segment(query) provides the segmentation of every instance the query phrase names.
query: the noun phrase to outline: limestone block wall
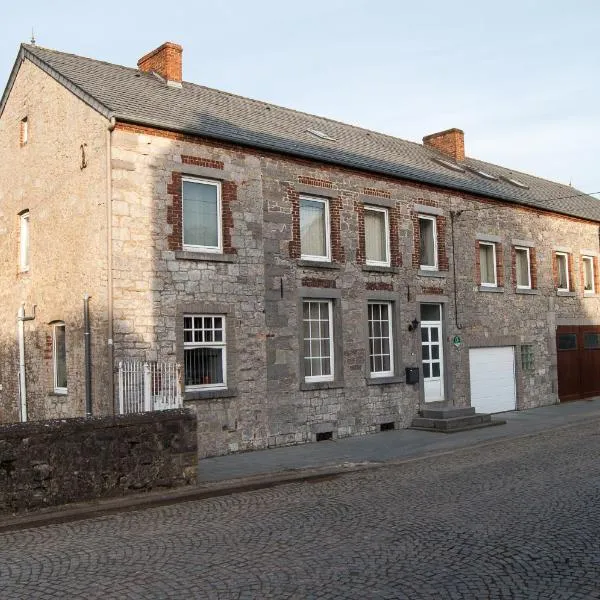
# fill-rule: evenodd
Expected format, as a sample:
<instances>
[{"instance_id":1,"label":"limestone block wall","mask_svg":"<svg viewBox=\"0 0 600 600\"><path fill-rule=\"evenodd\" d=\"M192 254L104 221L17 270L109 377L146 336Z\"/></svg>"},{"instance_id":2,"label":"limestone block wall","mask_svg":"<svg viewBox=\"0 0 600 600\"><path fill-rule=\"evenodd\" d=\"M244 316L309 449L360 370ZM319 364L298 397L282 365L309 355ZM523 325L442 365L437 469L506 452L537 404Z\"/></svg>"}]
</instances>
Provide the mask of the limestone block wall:
<instances>
[{"instance_id":1,"label":"limestone block wall","mask_svg":"<svg viewBox=\"0 0 600 600\"><path fill-rule=\"evenodd\" d=\"M17 311L23 301L28 316L33 314L33 306L37 306L35 320L25 323L26 363L29 419L79 416L84 413L84 381L83 294L91 295L92 354L94 367L93 386L96 413L112 411L104 393L107 387L106 226L106 137L107 121L32 63L25 61L21 66L0 121L0 145L2 156L0 163L0 386L0 422L18 421L18 388ZM54 395L52 364L52 322L59 320L66 323L68 395ZM27 273L18 272L19 214L25 210L30 214L30 267ZM22 119L27 119L28 140L23 144Z\"/></svg>"}]
</instances>

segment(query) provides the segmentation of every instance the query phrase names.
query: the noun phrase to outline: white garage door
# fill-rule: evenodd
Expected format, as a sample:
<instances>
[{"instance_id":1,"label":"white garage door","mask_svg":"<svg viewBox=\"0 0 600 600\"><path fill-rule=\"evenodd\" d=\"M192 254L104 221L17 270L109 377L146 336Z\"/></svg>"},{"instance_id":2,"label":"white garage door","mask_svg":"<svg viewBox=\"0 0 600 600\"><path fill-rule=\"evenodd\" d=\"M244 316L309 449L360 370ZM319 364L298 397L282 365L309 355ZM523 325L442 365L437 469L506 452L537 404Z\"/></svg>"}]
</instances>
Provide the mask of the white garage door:
<instances>
[{"instance_id":1,"label":"white garage door","mask_svg":"<svg viewBox=\"0 0 600 600\"><path fill-rule=\"evenodd\" d=\"M492 413L515 410L516 405L514 347L502 347L476 348L469 350L471 395L471 406L476 408L476 412L487 413Z\"/></svg>"}]
</instances>

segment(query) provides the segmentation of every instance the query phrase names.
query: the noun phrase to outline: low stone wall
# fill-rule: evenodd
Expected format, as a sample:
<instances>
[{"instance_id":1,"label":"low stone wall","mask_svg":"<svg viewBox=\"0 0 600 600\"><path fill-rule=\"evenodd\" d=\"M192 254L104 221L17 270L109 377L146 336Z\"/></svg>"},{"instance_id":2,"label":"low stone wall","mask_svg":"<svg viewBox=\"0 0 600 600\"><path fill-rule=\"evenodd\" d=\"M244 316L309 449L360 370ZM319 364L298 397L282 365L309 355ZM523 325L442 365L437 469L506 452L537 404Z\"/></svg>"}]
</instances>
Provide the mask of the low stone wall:
<instances>
[{"instance_id":1,"label":"low stone wall","mask_svg":"<svg viewBox=\"0 0 600 600\"><path fill-rule=\"evenodd\" d=\"M197 446L196 415L190 410L170 410L157 412L85 419L81 418L23 423L0 426L0 514L23 512L44 507L92 499L118 496L145 491L195 484L197 477Z\"/></svg>"}]
</instances>

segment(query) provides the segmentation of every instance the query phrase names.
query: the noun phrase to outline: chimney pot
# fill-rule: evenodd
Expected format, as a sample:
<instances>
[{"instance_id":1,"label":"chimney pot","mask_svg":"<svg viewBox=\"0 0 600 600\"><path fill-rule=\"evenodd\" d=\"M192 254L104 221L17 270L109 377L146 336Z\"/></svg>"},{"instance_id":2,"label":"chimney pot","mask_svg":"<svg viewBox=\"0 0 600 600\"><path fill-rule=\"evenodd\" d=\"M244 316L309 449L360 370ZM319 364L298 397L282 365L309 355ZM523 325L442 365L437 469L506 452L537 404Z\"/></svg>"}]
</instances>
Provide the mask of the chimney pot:
<instances>
[{"instance_id":1,"label":"chimney pot","mask_svg":"<svg viewBox=\"0 0 600 600\"><path fill-rule=\"evenodd\" d=\"M428 135L423 138L423 145L432 148L454 159L455 161L460 162L465 159L464 138L464 132L458 128L454 128Z\"/></svg>"},{"instance_id":2,"label":"chimney pot","mask_svg":"<svg viewBox=\"0 0 600 600\"><path fill-rule=\"evenodd\" d=\"M148 53L138 60L137 65L140 70L144 72L154 72L164 79L169 85L180 86L182 81L182 46L171 42L165 42L165 43Z\"/></svg>"}]
</instances>

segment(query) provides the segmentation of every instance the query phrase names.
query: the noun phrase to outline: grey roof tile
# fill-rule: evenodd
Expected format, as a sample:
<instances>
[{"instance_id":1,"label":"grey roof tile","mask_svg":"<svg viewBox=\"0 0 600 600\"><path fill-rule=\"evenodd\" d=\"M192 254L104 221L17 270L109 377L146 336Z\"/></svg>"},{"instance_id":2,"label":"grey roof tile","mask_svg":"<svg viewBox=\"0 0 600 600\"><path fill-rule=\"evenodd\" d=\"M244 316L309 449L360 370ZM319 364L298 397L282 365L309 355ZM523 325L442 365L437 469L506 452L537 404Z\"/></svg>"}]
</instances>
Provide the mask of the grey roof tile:
<instances>
[{"instance_id":1,"label":"grey roof tile","mask_svg":"<svg viewBox=\"0 0 600 600\"><path fill-rule=\"evenodd\" d=\"M22 45L21 53L52 73L62 76L73 89L98 103L105 113L113 115L118 119L247 145L407 179L545 209L600 222L600 201L571 187L470 158L465 159L464 165L498 176L497 182L467 170L463 174L449 169L431 160L439 153L419 144L350 125L186 82L179 88L171 88L155 76L135 69L30 45ZM310 133L310 129L323 131L337 141L322 139ZM500 178L514 178L526 184L528 189L518 187Z\"/></svg>"}]
</instances>

